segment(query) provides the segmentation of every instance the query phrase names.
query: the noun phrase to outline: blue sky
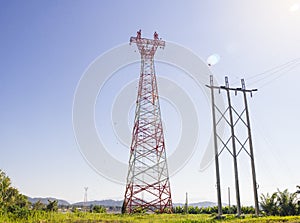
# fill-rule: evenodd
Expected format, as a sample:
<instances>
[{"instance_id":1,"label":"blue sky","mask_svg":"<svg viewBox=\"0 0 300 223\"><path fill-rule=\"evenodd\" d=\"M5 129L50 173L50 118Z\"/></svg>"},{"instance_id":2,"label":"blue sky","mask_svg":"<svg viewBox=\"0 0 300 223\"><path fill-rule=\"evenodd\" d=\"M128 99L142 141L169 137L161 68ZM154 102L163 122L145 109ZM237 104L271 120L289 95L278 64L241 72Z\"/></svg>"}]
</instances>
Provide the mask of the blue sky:
<instances>
[{"instance_id":1,"label":"blue sky","mask_svg":"<svg viewBox=\"0 0 300 223\"><path fill-rule=\"evenodd\" d=\"M259 193L274 192L277 188L295 190L295 186L300 184L299 177L299 121L300 103L298 97L299 79L300 0L226 1L154 1L148 2L130 1L15 1L2 0L0 10L0 98L1 102L0 119L0 166L12 179L14 185L23 193L30 196L52 196L65 199L72 202L83 200L85 186L89 186L88 199L123 199L124 186L112 182L97 174L86 162L77 146L72 125L72 107L74 94L79 80L90 63L100 55L114 47L127 42L141 27L144 36L151 37L153 32L157 31L163 39L179 44L191 50L205 61L209 55L216 53L220 55L220 61L210 69L221 84L226 74L233 83L244 77L249 86L260 88L250 102L257 168L257 176L260 187ZM172 197L175 202L184 202L185 192L189 192L191 201L207 200L216 201L214 166L209 167L205 172L199 172L199 165L203 149L199 146L188 164L179 172L171 178ZM247 185L251 181L242 178L242 204L252 204L252 196ZM233 179L227 173L223 173L223 194L225 203L227 187L233 185ZM207 132L211 131L210 116L206 118L208 124L202 127ZM279 68L277 73L268 70L293 60L295 61ZM241 167L241 178L245 177L247 168L242 162ZM109 105L111 96L100 95ZM203 105L205 111L210 115L207 100ZM190 92L193 101L197 100L196 92ZM230 162L229 158L225 156L223 163ZM135 71L137 78L140 70L128 69ZM161 71L168 72L162 65ZM119 81L115 78L111 81Z\"/></svg>"}]
</instances>

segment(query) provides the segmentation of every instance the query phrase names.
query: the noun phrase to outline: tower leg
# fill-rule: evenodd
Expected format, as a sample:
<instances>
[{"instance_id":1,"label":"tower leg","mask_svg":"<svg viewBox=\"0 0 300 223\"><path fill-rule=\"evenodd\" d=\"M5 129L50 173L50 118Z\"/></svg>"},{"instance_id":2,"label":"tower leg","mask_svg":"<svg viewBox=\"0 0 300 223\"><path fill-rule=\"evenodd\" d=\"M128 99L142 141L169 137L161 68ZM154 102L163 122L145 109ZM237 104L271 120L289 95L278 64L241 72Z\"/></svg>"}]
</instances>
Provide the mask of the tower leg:
<instances>
[{"instance_id":1,"label":"tower leg","mask_svg":"<svg viewBox=\"0 0 300 223\"><path fill-rule=\"evenodd\" d=\"M230 95L229 89L227 89L227 95L229 110L230 121L231 131L232 148L233 152L234 169L235 183L236 194L237 210L237 216L240 216L241 214L240 194L239 185L238 171L237 158L236 148L235 139L235 135L233 119L232 109Z\"/></svg>"},{"instance_id":2,"label":"tower leg","mask_svg":"<svg viewBox=\"0 0 300 223\"><path fill-rule=\"evenodd\" d=\"M246 115L247 125L249 142L250 152L251 165L252 173L253 190L254 194L255 212L256 216L260 215L259 214L259 208L258 197L257 186L256 175L254 157L253 146L251 130L250 125L250 121L248 108L246 92L245 91L243 92L244 100Z\"/></svg>"},{"instance_id":3,"label":"tower leg","mask_svg":"<svg viewBox=\"0 0 300 223\"><path fill-rule=\"evenodd\" d=\"M220 179L219 162L218 146L217 141L217 129L215 109L214 90L212 87L213 85L213 77L211 74L210 79L211 91L212 109L213 126L213 130L214 136L213 134L214 140L215 165L216 175L216 179L217 193L218 211L218 216L220 217L222 214L222 210L221 191Z\"/></svg>"}]
</instances>

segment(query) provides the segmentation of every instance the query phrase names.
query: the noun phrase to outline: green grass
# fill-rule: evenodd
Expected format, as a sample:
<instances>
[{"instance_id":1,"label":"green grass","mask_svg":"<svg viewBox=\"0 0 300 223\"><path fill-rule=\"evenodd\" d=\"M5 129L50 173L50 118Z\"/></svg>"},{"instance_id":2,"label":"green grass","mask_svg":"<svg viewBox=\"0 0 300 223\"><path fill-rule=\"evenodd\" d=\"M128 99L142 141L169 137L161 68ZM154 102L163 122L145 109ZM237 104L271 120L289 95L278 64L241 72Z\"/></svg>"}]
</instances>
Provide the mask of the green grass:
<instances>
[{"instance_id":1,"label":"green grass","mask_svg":"<svg viewBox=\"0 0 300 223\"><path fill-rule=\"evenodd\" d=\"M159 223L163 222L178 223L198 223L205 222L209 223L216 222L216 223L221 222L235 223L236 222L254 222L269 223L278 222L293 223L300 222L300 216L278 217L280 216L262 217L257 218L255 217L247 216L244 218L235 218L234 215L226 215L224 219L220 220L216 220L213 215L199 214L195 215L191 214L187 215L175 214L136 214L132 215L110 214L82 213L62 213L36 212L32 212L25 218L17 218L14 216L10 216L0 215L0 222L3 223L94 223L98 222L115 223L129 223L133 222L146 223Z\"/></svg>"}]
</instances>

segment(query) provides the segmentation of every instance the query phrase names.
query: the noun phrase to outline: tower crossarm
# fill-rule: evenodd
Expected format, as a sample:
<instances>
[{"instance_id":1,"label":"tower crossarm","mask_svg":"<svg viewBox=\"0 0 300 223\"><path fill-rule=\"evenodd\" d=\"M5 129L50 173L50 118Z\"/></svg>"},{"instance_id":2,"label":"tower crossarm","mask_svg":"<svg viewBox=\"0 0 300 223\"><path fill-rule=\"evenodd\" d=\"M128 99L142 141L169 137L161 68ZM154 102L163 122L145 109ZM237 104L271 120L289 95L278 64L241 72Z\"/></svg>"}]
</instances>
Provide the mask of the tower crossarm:
<instances>
[{"instance_id":1,"label":"tower crossarm","mask_svg":"<svg viewBox=\"0 0 300 223\"><path fill-rule=\"evenodd\" d=\"M135 43L136 43L142 57L144 56L148 56L153 57L158 47L163 48L164 48L166 42L158 38L158 35L155 31L154 35L154 39L150 39L144 38L141 37L141 30L139 30L136 37L131 37L130 40L130 44Z\"/></svg>"}]
</instances>

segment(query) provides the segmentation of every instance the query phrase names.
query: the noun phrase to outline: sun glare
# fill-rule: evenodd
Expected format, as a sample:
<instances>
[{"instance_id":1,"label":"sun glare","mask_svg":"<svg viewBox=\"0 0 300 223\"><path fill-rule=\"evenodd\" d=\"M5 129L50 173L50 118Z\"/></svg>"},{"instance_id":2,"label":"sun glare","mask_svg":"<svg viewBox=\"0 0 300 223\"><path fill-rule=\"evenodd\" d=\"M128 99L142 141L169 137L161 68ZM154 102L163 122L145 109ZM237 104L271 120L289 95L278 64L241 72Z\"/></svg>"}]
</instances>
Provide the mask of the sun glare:
<instances>
[{"instance_id":1,"label":"sun glare","mask_svg":"<svg viewBox=\"0 0 300 223\"><path fill-rule=\"evenodd\" d=\"M293 12L299 11L300 7L300 5L297 3L293 4L290 8L290 11Z\"/></svg>"},{"instance_id":2,"label":"sun glare","mask_svg":"<svg viewBox=\"0 0 300 223\"><path fill-rule=\"evenodd\" d=\"M210 55L207 59L207 64L210 66L214 65L218 63L220 59L220 55L218 54L214 54Z\"/></svg>"}]
</instances>

